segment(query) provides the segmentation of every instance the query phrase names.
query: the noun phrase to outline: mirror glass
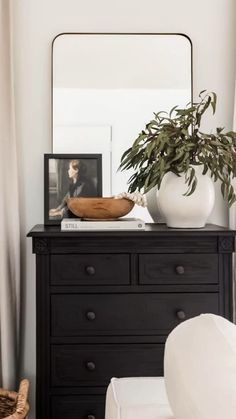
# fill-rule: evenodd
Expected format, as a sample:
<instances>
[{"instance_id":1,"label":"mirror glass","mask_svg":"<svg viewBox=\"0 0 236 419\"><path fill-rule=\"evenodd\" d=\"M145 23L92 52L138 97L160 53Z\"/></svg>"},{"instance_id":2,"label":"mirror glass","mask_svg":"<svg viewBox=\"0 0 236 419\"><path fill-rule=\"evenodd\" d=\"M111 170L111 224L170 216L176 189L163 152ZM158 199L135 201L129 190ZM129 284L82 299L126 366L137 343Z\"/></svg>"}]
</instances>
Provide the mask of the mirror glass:
<instances>
[{"instance_id":1,"label":"mirror glass","mask_svg":"<svg viewBox=\"0 0 236 419\"><path fill-rule=\"evenodd\" d=\"M178 34L76 34L62 34L56 37L53 43L52 98L53 107L52 111L53 121L53 153L102 153L103 177L103 196L111 196L127 190L127 182L132 172L117 172L122 154L134 141L140 132L153 117L153 112L168 111L175 105L184 106L192 100L192 52L191 43L188 37ZM152 220L147 210L135 205L133 212L128 215L141 217L146 221Z\"/></svg>"}]
</instances>

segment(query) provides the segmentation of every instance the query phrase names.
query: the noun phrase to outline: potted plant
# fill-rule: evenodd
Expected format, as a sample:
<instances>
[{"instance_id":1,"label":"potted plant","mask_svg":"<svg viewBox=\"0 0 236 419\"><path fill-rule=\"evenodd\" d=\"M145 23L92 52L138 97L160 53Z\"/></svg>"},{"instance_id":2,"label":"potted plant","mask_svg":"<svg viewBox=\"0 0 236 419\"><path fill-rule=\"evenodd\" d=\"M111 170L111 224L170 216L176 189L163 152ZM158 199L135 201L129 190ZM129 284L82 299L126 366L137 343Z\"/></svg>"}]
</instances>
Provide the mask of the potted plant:
<instances>
[{"instance_id":1,"label":"potted plant","mask_svg":"<svg viewBox=\"0 0 236 419\"><path fill-rule=\"evenodd\" d=\"M217 95L213 92L209 93L204 90L199 95L200 100L195 103L190 103L183 110L175 106L169 113L163 112L154 113L154 119L149 122L130 148L124 152L121 159L120 170L135 169L129 180L129 192L140 191L146 193L154 187L158 187L158 204L170 227L203 227L214 205L214 187L212 181L220 180L222 196L228 201L230 207L236 200L236 195L231 181L236 175L236 133L232 131L225 132L223 128L216 128L215 133L205 133L200 130L202 118L208 108L211 107L214 115L216 109Z\"/></svg>"}]
</instances>

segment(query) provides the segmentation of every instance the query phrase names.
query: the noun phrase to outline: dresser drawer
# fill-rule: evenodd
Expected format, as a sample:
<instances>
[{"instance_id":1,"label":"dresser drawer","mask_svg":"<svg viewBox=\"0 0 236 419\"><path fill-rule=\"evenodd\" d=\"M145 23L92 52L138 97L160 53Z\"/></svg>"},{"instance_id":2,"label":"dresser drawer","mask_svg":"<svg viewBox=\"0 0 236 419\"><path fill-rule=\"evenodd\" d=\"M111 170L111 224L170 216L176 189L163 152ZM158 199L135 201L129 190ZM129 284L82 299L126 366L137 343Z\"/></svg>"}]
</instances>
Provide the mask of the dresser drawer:
<instances>
[{"instance_id":1,"label":"dresser drawer","mask_svg":"<svg viewBox=\"0 0 236 419\"><path fill-rule=\"evenodd\" d=\"M71 254L61 255L51 255L51 283L57 285L84 285L107 284L129 284L130 280L130 264L129 255L125 254Z\"/></svg>"},{"instance_id":2,"label":"dresser drawer","mask_svg":"<svg viewBox=\"0 0 236 419\"><path fill-rule=\"evenodd\" d=\"M185 318L189 318L205 312L219 313L218 293L147 293L143 294L53 294L51 297L51 332L53 337L60 336L111 335L165 335L176 326L179 322Z\"/></svg>"},{"instance_id":3,"label":"dresser drawer","mask_svg":"<svg viewBox=\"0 0 236 419\"><path fill-rule=\"evenodd\" d=\"M218 283L218 254L143 254L139 256L139 284L204 284L208 283L211 284Z\"/></svg>"},{"instance_id":4,"label":"dresser drawer","mask_svg":"<svg viewBox=\"0 0 236 419\"><path fill-rule=\"evenodd\" d=\"M84 396L75 395L73 396L53 396L51 399L51 419L104 419L105 407L105 399L104 395L94 395L90 396L82 395Z\"/></svg>"},{"instance_id":5,"label":"dresser drawer","mask_svg":"<svg viewBox=\"0 0 236 419\"><path fill-rule=\"evenodd\" d=\"M163 374L163 362L164 344L118 344L84 345L52 345L51 362L52 367L51 374L52 386L107 386L112 377L142 376L157 376Z\"/></svg>"}]
</instances>

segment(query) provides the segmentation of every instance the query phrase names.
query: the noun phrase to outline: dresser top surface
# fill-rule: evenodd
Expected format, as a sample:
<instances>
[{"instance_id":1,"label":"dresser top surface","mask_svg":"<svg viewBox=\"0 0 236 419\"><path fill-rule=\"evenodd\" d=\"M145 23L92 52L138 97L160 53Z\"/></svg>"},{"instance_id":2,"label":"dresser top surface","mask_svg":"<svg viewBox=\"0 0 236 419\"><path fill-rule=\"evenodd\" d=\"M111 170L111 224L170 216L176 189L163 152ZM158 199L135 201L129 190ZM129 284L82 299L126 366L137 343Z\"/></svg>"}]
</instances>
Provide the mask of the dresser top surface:
<instances>
[{"instance_id":1,"label":"dresser top surface","mask_svg":"<svg viewBox=\"0 0 236 419\"><path fill-rule=\"evenodd\" d=\"M60 225L56 226L48 226L40 224L34 226L30 231L27 236L28 237L70 237L90 237L115 236L119 237L124 236L135 237L144 237L148 235L163 236L184 236L188 235L191 236L195 235L200 236L216 236L220 235L225 236L225 235L234 236L236 235L236 231L228 228L212 224L207 224L204 228L192 229L184 229L168 228L165 224L161 224L151 223L146 225L145 230L128 230L108 231L104 230L88 231L61 231Z\"/></svg>"}]
</instances>

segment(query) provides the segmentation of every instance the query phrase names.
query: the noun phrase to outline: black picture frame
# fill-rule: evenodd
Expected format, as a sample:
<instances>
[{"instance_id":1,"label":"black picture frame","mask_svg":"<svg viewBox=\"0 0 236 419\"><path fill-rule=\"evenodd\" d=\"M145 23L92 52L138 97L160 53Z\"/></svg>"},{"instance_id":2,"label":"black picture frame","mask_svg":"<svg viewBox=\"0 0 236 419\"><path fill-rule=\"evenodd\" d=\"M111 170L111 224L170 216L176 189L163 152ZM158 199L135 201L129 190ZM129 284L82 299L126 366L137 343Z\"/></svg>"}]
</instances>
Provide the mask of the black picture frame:
<instances>
[{"instance_id":1,"label":"black picture frame","mask_svg":"<svg viewBox=\"0 0 236 419\"><path fill-rule=\"evenodd\" d=\"M98 197L102 196L102 154L49 154L44 154L44 225L60 225L62 218L75 217L75 215L71 214L66 205L66 198L74 196L87 197Z\"/></svg>"}]
</instances>

